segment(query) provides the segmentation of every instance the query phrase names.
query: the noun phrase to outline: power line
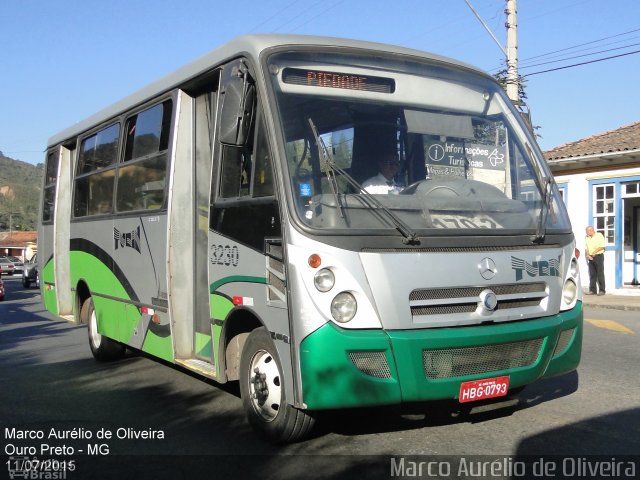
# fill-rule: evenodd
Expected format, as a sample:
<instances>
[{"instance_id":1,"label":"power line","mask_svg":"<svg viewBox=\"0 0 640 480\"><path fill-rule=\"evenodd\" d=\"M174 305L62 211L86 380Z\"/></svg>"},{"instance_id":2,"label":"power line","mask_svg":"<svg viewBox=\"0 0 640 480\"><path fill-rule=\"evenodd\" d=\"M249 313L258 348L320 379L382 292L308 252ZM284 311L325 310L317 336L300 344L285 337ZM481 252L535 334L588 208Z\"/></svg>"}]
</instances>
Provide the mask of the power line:
<instances>
[{"instance_id":1,"label":"power line","mask_svg":"<svg viewBox=\"0 0 640 480\"><path fill-rule=\"evenodd\" d=\"M529 63L534 60L543 57L552 55L561 52L565 52L582 46L589 45L609 39L619 37L640 31L640 28L612 35L591 41L578 44L538 55L519 61L520 68L527 68L535 65L522 65ZM631 40L638 38L638 36L626 39L617 42L613 42L599 46L596 46L578 51L587 51L591 49ZM501 66L490 69L490 71L494 72L502 70L505 67ZM578 58L577 56L575 57L563 57L559 61L565 61L574 58ZM550 58L560 57L560 55L558 55ZM544 63L536 64L537 65L541 65ZM626 47L618 47L621 49ZM611 49L613 52L615 49ZM598 53L596 52L592 54Z\"/></svg>"},{"instance_id":2,"label":"power line","mask_svg":"<svg viewBox=\"0 0 640 480\"><path fill-rule=\"evenodd\" d=\"M281 14L300 1L301 0L294 0L294 1L290 3L286 6L279 10L278 10L272 15L249 30L249 32L253 32Z\"/></svg>"},{"instance_id":3,"label":"power line","mask_svg":"<svg viewBox=\"0 0 640 480\"><path fill-rule=\"evenodd\" d=\"M578 44L572 46L549 52L541 54L521 60L525 62L541 57L569 50L591 44L617 37L640 31L640 28L621 33L605 37L591 41Z\"/></svg>"},{"instance_id":4,"label":"power line","mask_svg":"<svg viewBox=\"0 0 640 480\"><path fill-rule=\"evenodd\" d=\"M343 3L344 3L345 0L340 0L326 8L316 15L315 16L291 29L291 33L302 27L313 21L328 11Z\"/></svg>"},{"instance_id":5,"label":"power line","mask_svg":"<svg viewBox=\"0 0 640 480\"><path fill-rule=\"evenodd\" d=\"M527 21L535 19L549 15L557 12L563 10L590 2L595 0L582 0L568 5L564 5L561 7L538 14L530 17L522 17Z\"/></svg>"},{"instance_id":6,"label":"power line","mask_svg":"<svg viewBox=\"0 0 640 480\"><path fill-rule=\"evenodd\" d=\"M318 5L324 2L324 0L319 0L312 5L306 10L304 10L299 13L286 21L276 28L271 31L273 32L277 32L281 28L292 22L292 21L297 19L309 11L313 9Z\"/></svg>"},{"instance_id":7,"label":"power line","mask_svg":"<svg viewBox=\"0 0 640 480\"><path fill-rule=\"evenodd\" d=\"M434 32L444 29L448 29L452 25L460 23L461 20L464 20L469 17L465 14L463 15L459 15L452 18L448 21L428 29L424 29L419 33L403 39L397 43L403 45L426 36L433 36ZM489 6L486 8L492 7L494 8L498 5L504 3L504 0L500 0ZM468 43L479 36L475 36L471 39L466 41L461 44L454 46L454 47ZM490 20L494 20L498 14L497 14L490 18ZM500 7L501 12L503 7ZM448 51L451 48L447 48Z\"/></svg>"},{"instance_id":8,"label":"power line","mask_svg":"<svg viewBox=\"0 0 640 480\"><path fill-rule=\"evenodd\" d=\"M640 45L640 43L636 43L610 49L607 49L599 51L586 54L578 55L567 57L557 60L553 60L525 66L522 66L521 69L529 68L555 63L564 62L568 60L590 56L608 52L622 50L631 47Z\"/></svg>"},{"instance_id":9,"label":"power line","mask_svg":"<svg viewBox=\"0 0 640 480\"><path fill-rule=\"evenodd\" d=\"M638 53L640 53L640 49L635 51L629 52L622 54L616 55L579 63L545 70L531 73L522 76L523 78L544 73L566 69L578 66L590 64L612 59L626 56Z\"/></svg>"},{"instance_id":10,"label":"power line","mask_svg":"<svg viewBox=\"0 0 640 480\"><path fill-rule=\"evenodd\" d=\"M582 49L577 50L572 53L588 52L598 48L614 45L638 39L640 38L640 36L635 36L629 38L612 42L605 43L601 45L598 45ZM566 59L565 54L552 55L550 54L546 57L550 59L553 58L562 58ZM525 61L520 62L526 64L535 61L534 59L530 59ZM625 48L623 47L616 47L619 48Z\"/></svg>"}]
</instances>

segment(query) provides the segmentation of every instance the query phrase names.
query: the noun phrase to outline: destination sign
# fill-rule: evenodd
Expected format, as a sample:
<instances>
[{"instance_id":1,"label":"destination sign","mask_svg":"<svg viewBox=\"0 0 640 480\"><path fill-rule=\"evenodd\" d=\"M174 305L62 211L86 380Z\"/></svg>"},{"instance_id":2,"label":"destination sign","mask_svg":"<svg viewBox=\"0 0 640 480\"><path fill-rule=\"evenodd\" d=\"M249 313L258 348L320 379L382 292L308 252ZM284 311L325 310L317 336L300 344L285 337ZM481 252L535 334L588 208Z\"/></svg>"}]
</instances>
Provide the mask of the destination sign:
<instances>
[{"instance_id":1,"label":"destination sign","mask_svg":"<svg viewBox=\"0 0 640 480\"><path fill-rule=\"evenodd\" d=\"M283 72L282 77L284 83L313 87L366 91L382 93L393 93L395 90L395 83L394 79L389 78L359 75L310 69L285 68Z\"/></svg>"}]
</instances>

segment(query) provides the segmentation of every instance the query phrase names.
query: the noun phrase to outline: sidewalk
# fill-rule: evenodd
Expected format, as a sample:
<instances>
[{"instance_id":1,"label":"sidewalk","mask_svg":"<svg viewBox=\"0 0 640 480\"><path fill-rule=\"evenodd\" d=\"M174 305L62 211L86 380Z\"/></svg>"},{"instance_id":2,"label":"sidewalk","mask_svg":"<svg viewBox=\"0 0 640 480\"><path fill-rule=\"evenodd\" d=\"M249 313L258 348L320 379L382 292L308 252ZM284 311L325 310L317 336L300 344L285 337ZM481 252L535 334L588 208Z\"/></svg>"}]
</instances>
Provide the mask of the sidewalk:
<instances>
[{"instance_id":1,"label":"sidewalk","mask_svg":"<svg viewBox=\"0 0 640 480\"><path fill-rule=\"evenodd\" d=\"M628 290L619 290L600 296L583 294L583 306L621 310L634 311L640 311L640 289Z\"/></svg>"}]
</instances>

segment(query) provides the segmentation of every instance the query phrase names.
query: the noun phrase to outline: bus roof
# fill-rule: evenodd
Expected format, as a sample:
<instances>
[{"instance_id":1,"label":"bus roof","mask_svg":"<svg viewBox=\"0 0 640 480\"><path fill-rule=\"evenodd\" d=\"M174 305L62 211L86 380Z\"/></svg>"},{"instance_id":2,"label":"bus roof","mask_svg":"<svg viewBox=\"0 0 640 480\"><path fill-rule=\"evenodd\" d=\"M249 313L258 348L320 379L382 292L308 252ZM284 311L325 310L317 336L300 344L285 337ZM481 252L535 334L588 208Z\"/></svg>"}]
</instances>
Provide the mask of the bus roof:
<instances>
[{"instance_id":1,"label":"bus roof","mask_svg":"<svg viewBox=\"0 0 640 480\"><path fill-rule=\"evenodd\" d=\"M172 90L208 71L227 60L240 55L247 55L257 59L263 50L273 47L290 45L295 46L327 46L353 48L374 51L381 51L423 58L449 64L468 69L480 74L487 75L486 73L470 65L445 57L414 49L379 43L331 37L296 35L257 34L237 37L229 42L211 51L203 56L139 90L108 107L50 137L48 144L49 148L72 138L155 97Z\"/></svg>"}]
</instances>

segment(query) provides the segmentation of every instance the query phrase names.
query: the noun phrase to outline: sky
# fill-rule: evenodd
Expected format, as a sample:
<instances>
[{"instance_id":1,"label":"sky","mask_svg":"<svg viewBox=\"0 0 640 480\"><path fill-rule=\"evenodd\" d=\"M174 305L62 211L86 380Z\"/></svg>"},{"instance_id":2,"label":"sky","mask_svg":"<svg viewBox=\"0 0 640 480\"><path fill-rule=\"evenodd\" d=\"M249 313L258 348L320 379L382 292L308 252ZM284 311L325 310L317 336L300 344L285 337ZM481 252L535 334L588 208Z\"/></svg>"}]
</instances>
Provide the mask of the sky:
<instances>
[{"instance_id":1,"label":"sky","mask_svg":"<svg viewBox=\"0 0 640 480\"><path fill-rule=\"evenodd\" d=\"M463 0L255 0L233 1L207 0L0 0L0 150L7 156L34 164L42 162L48 138L236 37L248 33L289 33L333 36L395 44L455 58L493 74L504 65L504 54ZM517 0L519 73L525 77L526 100L543 150L640 121L640 5L640 0ZM502 45L506 45L505 0L469 0ZM610 59L544 73L537 72L614 56Z\"/></svg>"}]
</instances>

